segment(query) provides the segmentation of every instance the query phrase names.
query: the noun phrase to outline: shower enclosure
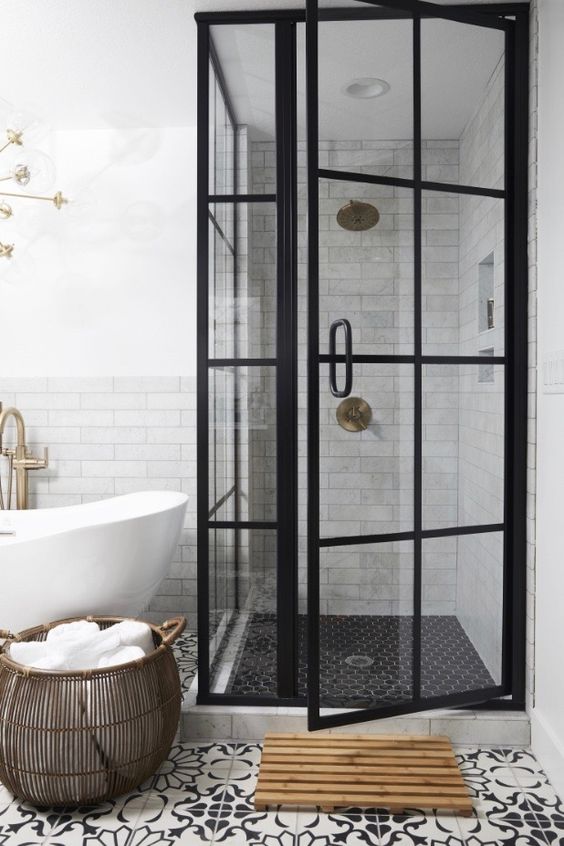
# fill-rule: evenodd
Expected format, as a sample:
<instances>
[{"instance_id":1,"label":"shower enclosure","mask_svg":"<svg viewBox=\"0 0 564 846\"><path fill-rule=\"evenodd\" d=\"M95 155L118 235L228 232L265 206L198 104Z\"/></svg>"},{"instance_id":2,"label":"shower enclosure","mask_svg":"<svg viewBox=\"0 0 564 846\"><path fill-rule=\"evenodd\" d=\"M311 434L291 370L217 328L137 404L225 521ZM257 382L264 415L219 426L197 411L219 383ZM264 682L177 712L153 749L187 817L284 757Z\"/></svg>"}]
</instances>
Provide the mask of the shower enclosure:
<instances>
[{"instance_id":1,"label":"shower enclosure","mask_svg":"<svg viewBox=\"0 0 564 846\"><path fill-rule=\"evenodd\" d=\"M198 14L198 519L199 645L198 702L210 704L307 705L311 729L442 707L524 707L525 541L527 358L527 177L528 5L523 3L448 6L414 0L351 1L339 8L308 0L307 10Z\"/></svg>"}]
</instances>

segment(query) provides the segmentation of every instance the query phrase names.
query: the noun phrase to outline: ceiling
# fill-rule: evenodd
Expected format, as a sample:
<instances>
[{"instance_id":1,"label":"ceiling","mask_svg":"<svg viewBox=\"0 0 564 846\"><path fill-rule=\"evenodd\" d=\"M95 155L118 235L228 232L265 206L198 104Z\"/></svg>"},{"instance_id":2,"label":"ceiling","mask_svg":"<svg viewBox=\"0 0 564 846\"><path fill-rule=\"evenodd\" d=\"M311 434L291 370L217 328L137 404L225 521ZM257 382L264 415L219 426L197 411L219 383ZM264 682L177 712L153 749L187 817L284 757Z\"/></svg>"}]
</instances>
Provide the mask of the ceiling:
<instances>
[{"instance_id":1,"label":"ceiling","mask_svg":"<svg viewBox=\"0 0 564 846\"><path fill-rule=\"evenodd\" d=\"M196 28L193 21L194 10L288 8L304 5L296 0L51 0L4 0L2 7L2 62L4 69L0 97L18 107L31 109L55 128L79 129L90 128L194 125L196 103ZM323 93L329 110L337 108L341 120L363 119L355 113L356 103L337 100L340 80L360 68L360 56L374 55L374 45L365 26L360 33L351 34L334 49L328 41L328 59L324 76L327 88ZM389 77L393 90L379 101L365 101L382 110L389 131L400 132L400 111L405 110L406 64L396 35L390 34L390 39L378 39L378 61L368 63L371 75ZM449 76L457 71L462 109L451 96L447 103L453 112L449 125L444 114L440 125L454 132L468 110L467 94L484 83L492 68L493 52L476 43L473 63L475 78L464 80L468 68L457 62L459 44L442 44L442 58L448 62ZM433 98L442 101L442 112L447 112L444 89L433 88ZM257 70L253 56L245 56L250 74ZM262 132L260 120L255 120L257 131ZM242 88L235 96L246 97ZM364 48L358 50L359 38Z\"/></svg>"},{"instance_id":2,"label":"ceiling","mask_svg":"<svg viewBox=\"0 0 564 846\"><path fill-rule=\"evenodd\" d=\"M342 140L360 138L368 140L409 139L413 136L413 93L412 22L408 20L390 21L346 21L321 23L319 29L319 134L321 139ZM483 97L487 84L503 53L504 39L502 32L449 21L433 19L422 21L422 130L424 139L458 139ZM252 140L271 140L274 132L274 32L272 26L214 26L212 34L239 124L248 124ZM344 93L343 88L352 80L367 77L383 78L390 86L389 92L375 99L354 99ZM298 75L299 135L305 138L305 26L298 25Z\"/></svg>"}]
</instances>

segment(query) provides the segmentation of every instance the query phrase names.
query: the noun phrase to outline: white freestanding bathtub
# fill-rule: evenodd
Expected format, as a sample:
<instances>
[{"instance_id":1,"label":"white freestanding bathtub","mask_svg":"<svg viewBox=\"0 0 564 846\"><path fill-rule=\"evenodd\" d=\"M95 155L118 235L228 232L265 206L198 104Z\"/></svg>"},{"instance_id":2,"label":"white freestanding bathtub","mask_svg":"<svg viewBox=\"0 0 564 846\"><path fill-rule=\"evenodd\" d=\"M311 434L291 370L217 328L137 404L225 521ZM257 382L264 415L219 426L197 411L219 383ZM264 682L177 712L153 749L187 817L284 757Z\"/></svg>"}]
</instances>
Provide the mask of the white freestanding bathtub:
<instances>
[{"instance_id":1,"label":"white freestanding bathtub","mask_svg":"<svg viewBox=\"0 0 564 846\"><path fill-rule=\"evenodd\" d=\"M94 614L135 616L143 610L168 572L183 524L188 497L180 492L141 492L76 506L18 511L0 511L0 629L8 629L13 632L68 616Z\"/></svg>"}]
</instances>

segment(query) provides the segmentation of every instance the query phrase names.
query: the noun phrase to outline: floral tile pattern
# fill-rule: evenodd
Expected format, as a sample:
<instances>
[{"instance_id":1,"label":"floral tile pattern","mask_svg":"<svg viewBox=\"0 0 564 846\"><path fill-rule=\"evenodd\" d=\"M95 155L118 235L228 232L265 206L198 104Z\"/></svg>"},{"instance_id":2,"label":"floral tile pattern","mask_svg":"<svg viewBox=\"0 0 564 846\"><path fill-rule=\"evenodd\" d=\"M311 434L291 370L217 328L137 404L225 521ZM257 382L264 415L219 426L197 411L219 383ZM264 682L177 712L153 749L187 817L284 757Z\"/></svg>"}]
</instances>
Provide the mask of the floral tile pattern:
<instances>
[{"instance_id":1,"label":"floral tile pattern","mask_svg":"<svg viewBox=\"0 0 564 846\"><path fill-rule=\"evenodd\" d=\"M196 846L200 843L221 846L564 846L564 807L536 759L529 750L461 748L456 750L462 773L473 796L474 814L470 817L416 809L404 814L388 814L384 808L345 808L333 813L322 813L318 809L283 806L259 812L254 809L253 799L262 746L255 743L176 743L157 774L132 794L98 806L73 809L36 808L8 797L0 808L0 846Z\"/></svg>"},{"instance_id":2,"label":"floral tile pattern","mask_svg":"<svg viewBox=\"0 0 564 846\"><path fill-rule=\"evenodd\" d=\"M34 807L26 803L14 799L11 804L0 809L0 846L9 842L9 846L22 846L28 844L43 843L52 831L60 815L60 810L49 808Z\"/></svg>"},{"instance_id":3,"label":"floral tile pattern","mask_svg":"<svg viewBox=\"0 0 564 846\"><path fill-rule=\"evenodd\" d=\"M197 636L195 632L185 631L177 640L173 645L173 649L179 670L181 683L181 687L183 694L187 693L191 685L197 670Z\"/></svg>"}]
</instances>

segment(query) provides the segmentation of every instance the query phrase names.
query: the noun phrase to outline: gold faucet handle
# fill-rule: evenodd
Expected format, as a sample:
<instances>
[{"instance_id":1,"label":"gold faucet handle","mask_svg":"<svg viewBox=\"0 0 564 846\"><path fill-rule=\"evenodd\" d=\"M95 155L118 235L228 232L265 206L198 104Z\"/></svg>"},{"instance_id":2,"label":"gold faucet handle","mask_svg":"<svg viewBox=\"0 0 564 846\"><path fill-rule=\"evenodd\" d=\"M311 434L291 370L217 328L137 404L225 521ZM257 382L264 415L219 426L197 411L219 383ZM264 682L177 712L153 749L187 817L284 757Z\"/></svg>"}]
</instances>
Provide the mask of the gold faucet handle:
<instances>
[{"instance_id":1,"label":"gold faucet handle","mask_svg":"<svg viewBox=\"0 0 564 846\"><path fill-rule=\"evenodd\" d=\"M28 469L43 469L49 466L48 452L48 448L44 446L43 454L43 458L37 458L31 455L29 461L31 462Z\"/></svg>"},{"instance_id":2,"label":"gold faucet handle","mask_svg":"<svg viewBox=\"0 0 564 846\"><path fill-rule=\"evenodd\" d=\"M24 458L15 460L13 465L17 468L19 467L28 470L44 469L48 467L48 449L44 447L44 457L42 458L35 457L30 451L26 449Z\"/></svg>"},{"instance_id":3,"label":"gold faucet handle","mask_svg":"<svg viewBox=\"0 0 564 846\"><path fill-rule=\"evenodd\" d=\"M49 465L48 448L44 446L43 453L43 458L35 458L35 468L40 469L47 468Z\"/></svg>"}]
</instances>

